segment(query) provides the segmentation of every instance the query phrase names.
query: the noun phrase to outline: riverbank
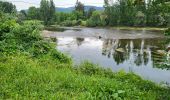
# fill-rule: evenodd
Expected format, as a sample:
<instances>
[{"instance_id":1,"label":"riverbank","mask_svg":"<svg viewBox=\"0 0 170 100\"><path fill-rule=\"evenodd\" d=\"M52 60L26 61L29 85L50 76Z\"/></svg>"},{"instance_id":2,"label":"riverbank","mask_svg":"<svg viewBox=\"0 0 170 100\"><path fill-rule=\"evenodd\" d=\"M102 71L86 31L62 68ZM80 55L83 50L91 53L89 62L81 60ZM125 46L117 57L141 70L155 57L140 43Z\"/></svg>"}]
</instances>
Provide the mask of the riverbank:
<instances>
[{"instance_id":1,"label":"riverbank","mask_svg":"<svg viewBox=\"0 0 170 100\"><path fill-rule=\"evenodd\" d=\"M128 26L122 27L123 26L119 27L112 27L112 29L116 29L125 30L141 30L154 31L164 31L169 28L165 28L155 27L126 27Z\"/></svg>"},{"instance_id":2,"label":"riverbank","mask_svg":"<svg viewBox=\"0 0 170 100\"><path fill-rule=\"evenodd\" d=\"M157 99L170 100L170 89L167 87L162 87L152 82L141 79L140 77L132 73L126 73L122 71L115 73L109 70L103 69L93 64L87 62L77 66L73 66L72 61L70 58L56 50L54 44L45 40L40 34L40 32L43 27L39 21L24 21L23 23L19 23L7 17L2 17L3 20L0 21L1 32L2 32L0 48L0 95L0 99L6 100L7 99L21 100L48 99L77 99L83 100L100 99L137 99ZM7 14L3 16L8 16Z\"/></svg>"},{"instance_id":3,"label":"riverbank","mask_svg":"<svg viewBox=\"0 0 170 100\"><path fill-rule=\"evenodd\" d=\"M102 27L92 27L78 26L67 27L63 26L60 26L56 25L58 26L54 25L50 25L52 26L47 26L43 29L51 31L57 31L62 32L66 30L77 30L83 28L94 28L98 29L99 28L110 29L114 29L118 30L116 29L123 30L136 30L141 31L139 30L153 31L163 31L163 32L169 28L161 27L163 28L159 27L132 27L124 26L120 26L108 27L110 26Z\"/></svg>"},{"instance_id":4,"label":"riverbank","mask_svg":"<svg viewBox=\"0 0 170 100\"><path fill-rule=\"evenodd\" d=\"M58 99L76 99L80 100L103 99L124 99L128 100L134 99L132 100L139 99L166 100L170 100L170 89L165 87L161 87L149 81L143 80L139 77L132 73L126 73L122 71L115 73L108 69L103 69L96 65L86 62L74 67L70 64L64 63L60 63L55 61L50 57L45 55L40 58L32 58L26 55L20 54L15 55L10 55L12 56L4 55L0 60L0 70L1 68L0 74L1 78L0 79L0 99Z\"/></svg>"}]
</instances>

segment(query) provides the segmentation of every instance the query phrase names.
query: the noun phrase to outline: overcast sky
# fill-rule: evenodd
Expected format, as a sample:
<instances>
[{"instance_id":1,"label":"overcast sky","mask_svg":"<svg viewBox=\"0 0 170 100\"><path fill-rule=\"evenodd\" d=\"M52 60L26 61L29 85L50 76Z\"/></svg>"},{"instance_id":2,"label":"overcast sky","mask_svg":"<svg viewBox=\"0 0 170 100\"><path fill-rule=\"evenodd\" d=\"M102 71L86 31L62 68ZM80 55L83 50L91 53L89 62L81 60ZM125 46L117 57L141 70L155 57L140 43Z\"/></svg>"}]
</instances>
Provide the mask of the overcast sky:
<instances>
[{"instance_id":1,"label":"overcast sky","mask_svg":"<svg viewBox=\"0 0 170 100\"><path fill-rule=\"evenodd\" d=\"M17 10L26 9L27 9L31 6L39 7L39 4L41 0L5 0L3 1L7 1L11 2L16 5L17 9ZM54 0L56 6L59 7L67 7L74 6L76 2L76 0ZM103 6L103 4L104 0L78 0L80 1L86 5Z\"/></svg>"}]
</instances>

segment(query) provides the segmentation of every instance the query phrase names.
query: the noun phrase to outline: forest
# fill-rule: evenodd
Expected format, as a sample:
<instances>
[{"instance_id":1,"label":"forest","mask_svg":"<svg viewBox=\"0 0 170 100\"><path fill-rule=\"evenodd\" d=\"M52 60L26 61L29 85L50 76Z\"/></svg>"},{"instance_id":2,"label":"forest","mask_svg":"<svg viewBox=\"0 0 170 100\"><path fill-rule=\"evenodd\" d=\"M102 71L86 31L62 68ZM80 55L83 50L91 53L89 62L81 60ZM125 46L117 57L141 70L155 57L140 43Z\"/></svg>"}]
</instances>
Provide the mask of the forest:
<instances>
[{"instance_id":1,"label":"forest","mask_svg":"<svg viewBox=\"0 0 170 100\"><path fill-rule=\"evenodd\" d=\"M115 72L108 68L102 68L100 65L85 61L77 65L73 64L73 59L68 55L62 53L54 47L57 45L50 39L44 39L41 33L45 28L53 26L57 27L62 26L70 26L93 27L119 27L123 26L134 27L147 27L166 28L163 32L168 38L170 34L170 4L169 0L147 0L147 3L143 0L119 0L115 3L111 0L104 0L104 11L98 11L91 7L88 11L84 11L84 4L78 1L75 5L75 10L70 13L64 13L58 12L55 8L55 4L53 0L41 0L39 8L31 7L27 10L17 11L16 6L9 2L0 1L0 73L0 99L4 100L8 99L15 100L45 99L58 100L68 99L79 100L137 100L141 99L152 100L170 100L170 87L161 85L148 80L145 80L139 76L132 72L127 73L123 70Z\"/></svg>"},{"instance_id":2,"label":"forest","mask_svg":"<svg viewBox=\"0 0 170 100\"><path fill-rule=\"evenodd\" d=\"M48 2L42 1L41 4L40 8L32 7L29 8L28 11L21 10L19 14L22 20L39 20L44 21L45 26L46 25L50 25L71 26L80 26L93 27L120 26L124 26L145 27L169 27L170 25L170 2L167 0L119 0L114 3L114 1L112 0L104 0L104 11L98 11L94 8L93 7L85 11L85 5L82 3L78 1L75 5L75 9L73 12L69 13L57 12L56 8L55 10L55 5L52 1ZM48 15L50 16L46 16L46 14Z\"/></svg>"}]
</instances>

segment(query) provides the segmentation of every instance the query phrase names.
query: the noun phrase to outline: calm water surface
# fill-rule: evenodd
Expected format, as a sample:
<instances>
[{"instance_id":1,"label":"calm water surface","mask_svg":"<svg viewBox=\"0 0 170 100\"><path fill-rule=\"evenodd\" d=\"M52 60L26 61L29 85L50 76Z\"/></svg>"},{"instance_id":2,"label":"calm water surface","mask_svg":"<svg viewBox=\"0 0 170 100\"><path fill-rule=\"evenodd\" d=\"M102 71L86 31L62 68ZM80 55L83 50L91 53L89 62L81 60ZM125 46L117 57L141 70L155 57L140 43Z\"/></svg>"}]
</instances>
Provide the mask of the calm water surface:
<instances>
[{"instance_id":1,"label":"calm water surface","mask_svg":"<svg viewBox=\"0 0 170 100\"><path fill-rule=\"evenodd\" d=\"M69 30L64 32L56 32L49 35L56 37L57 37L57 49L71 56L76 64L78 64L85 60L98 64L106 68L110 68L114 70L115 71L124 70L128 72L133 72L139 75L145 79L151 80L155 82L161 82L170 83L170 69L168 68L159 67L160 62L161 63L165 63L166 60L170 61L169 60L164 54L163 52L165 51L169 44L168 40L161 34L160 33L162 32L144 31L146 30L140 31L116 30L110 29L96 29L84 28L82 29L77 31L73 30Z\"/></svg>"}]
</instances>

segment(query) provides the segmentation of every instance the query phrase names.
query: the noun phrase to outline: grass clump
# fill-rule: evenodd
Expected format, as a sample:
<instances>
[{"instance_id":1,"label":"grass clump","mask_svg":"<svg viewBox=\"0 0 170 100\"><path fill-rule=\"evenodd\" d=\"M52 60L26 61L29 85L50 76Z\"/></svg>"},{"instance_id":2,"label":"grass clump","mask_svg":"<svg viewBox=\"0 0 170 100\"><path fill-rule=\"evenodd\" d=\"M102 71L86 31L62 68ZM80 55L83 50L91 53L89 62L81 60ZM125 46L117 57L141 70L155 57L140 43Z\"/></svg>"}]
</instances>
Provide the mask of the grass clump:
<instances>
[{"instance_id":1,"label":"grass clump","mask_svg":"<svg viewBox=\"0 0 170 100\"><path fill-rule=\"evenodd\" d=\"M6 17L2 14L0 17L0 80L0 99L29 100L40 99L50 99L54 100L59 99L65 99L88 100L101 100L105 99L122 100L120 99L129 100L147 99L152 100L170 100L170 89L168 88L161 87L149 81L142 80L141 78L137 76L132 73L126 73L122 71L115 73L108 69L103 69L96 65L92 64L88 62L85 62L80 65L73 67L72 61L70 58L54 49L53 45L44 40L43 39L40 34L41 27L42 27L40 23L36 21L29 21L18 23L13 19Z\"/></svg>"},{"instance_id":2,"label":"grass clump","mask_svg":"<svg viewBox=\"0 0 170 100\"><path fill-rule=\"evenodd\" d=\"M76 68L73 68L71 64L62 63L60 62L54 61L49 57L46 56L41 58L33 58L26 56L22 54L16 54L18 55L9 56L7 55L0 60L0 77L1 75L0 82L0 99L76 99L85 100L90 99L88 100L95 99L124 99L129 100L133 99L134 100L141 99L166 100L170 99L170 89L166 88L162 88L158 86L151 82L142 80L141 78L131 73L126 73L122 72L114 73L109 70L102 69L94 65L87 62L80 65ZM90 69L86 68L88 67L90 66Z\"/></svg>"},{"instance_id":3,"label":"grass clump","mask_svg":"<svg viewBox=\"0 0 170 100\"><path fill-rule=\"evenodd\" d=\"M165 35L170 36L170 29L169 27L166 31L165 29Z\"/></svg>"}]
</instances>

